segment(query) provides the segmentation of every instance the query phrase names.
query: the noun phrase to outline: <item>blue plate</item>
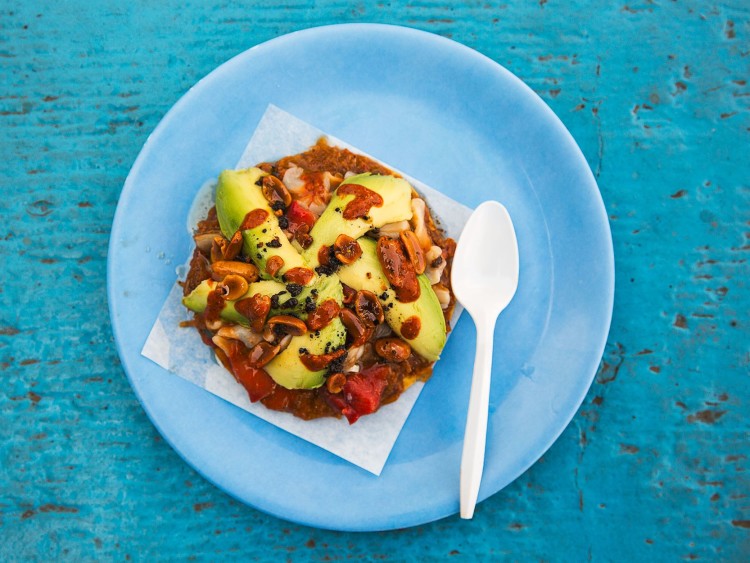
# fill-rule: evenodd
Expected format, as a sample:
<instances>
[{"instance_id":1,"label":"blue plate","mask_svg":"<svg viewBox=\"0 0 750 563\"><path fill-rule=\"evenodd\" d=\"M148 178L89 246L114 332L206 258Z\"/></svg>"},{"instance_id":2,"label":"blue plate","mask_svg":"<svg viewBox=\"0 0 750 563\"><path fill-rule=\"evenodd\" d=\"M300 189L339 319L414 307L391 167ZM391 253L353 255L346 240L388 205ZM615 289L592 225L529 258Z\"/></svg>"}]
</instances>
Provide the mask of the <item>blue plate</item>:
<instances>
[{"instance_id":1,"label":"blue plate","mask_svg":"<svg viewBox=\"0 0 750 563\"><path fill-rule=\"evenodd\" d=\"M458 512L459 467L474 348L474 328L468 316L460 320L432 377L410 416L379 478L272 426L169 373L139 355L141 349L175 278L175 266L187 258L192 242L185 229L188 208L200 184L236 162L269 102L352 144L472 207L487 199L498 199L508 208L517 230L521 272L518 294L497 323L486 462L480 500L498 492L532 465L552 444L572 418L587 392L603 352L611 317L614 275L612 243L607 217L596 183L576 143L552 111L520 80L493 61L460 44L423 32L394 26L356 24L316 28L280 37L241 53L199 82L172 108L146 142L125 183L114 220L109 248L108 287L111 316L120 357L136 394L159 432L189 464L220 488L249 505L294 522L337 530L384 530L421 524Z\"/></svg>"}]
</instances>

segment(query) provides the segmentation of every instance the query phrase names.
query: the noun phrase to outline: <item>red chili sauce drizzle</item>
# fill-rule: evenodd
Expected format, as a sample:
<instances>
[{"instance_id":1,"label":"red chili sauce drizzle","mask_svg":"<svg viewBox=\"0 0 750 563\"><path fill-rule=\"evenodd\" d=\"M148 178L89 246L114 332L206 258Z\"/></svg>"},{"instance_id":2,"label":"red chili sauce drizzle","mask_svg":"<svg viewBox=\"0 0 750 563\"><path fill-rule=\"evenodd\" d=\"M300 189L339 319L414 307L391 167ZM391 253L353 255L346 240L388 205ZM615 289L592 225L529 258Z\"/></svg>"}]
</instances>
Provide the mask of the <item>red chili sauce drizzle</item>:
<instances>
[{"instance_id":1,"label":"red chili sauce drizzle","mask_svg":"<svg viewBox=\"0 0 750 563\"><path fill-rule=\"evenodd\" d=\"M401 327L401 334L405 339L410 340L417 338L421 329L421 321L419 317L415 316L411 316L405 320Z\"/></svg>"},{"instance_id":2,"label":"red chili sauce drizzle","mask_svg":"<svg viewBox=\"0 0 750 563\"><path fill-rule=\"evenodd\" d=\"M284 275L284 280L289 283L293 283L301 285L308 285L315 275L313 271L307 268L301 267L295 267L289 269Z\"/></svg>"},{"instance_id":3,"label":"red chili sauce drizzle","mask_svg":"<svg viewBox=\"0 0 750 563\"><path fill-rule=\"evenodd\" d=\"M207 323L213 323L219 320L221 311L222 311L225 305L225 299L221 289L218 285L210 291L207 297L207 304L203 314L203 315Z\"/></svg>"},{"instance_id":4,"label":"red chili sauce drizzle","mask_svg":"<svg viewBox=\"0 0 750 563\"><path fill-rule=\"evenodd\" d=\"M267 210L262 209L258 208L251 211L246 214L241 225L240 224L239 230L244 230L253 229L261 225L267 218L269 214Z\"/></svg>"},{"instance_id":5,"label":"red chili sauce drizzle","mask_svg":"<svg viewBox=\"0 0 750 563\"><path fill-rule=\"evenodd\" d=\"M284 260L279 256L271 256L266 262L266 266L265 271L272 277L274 277L284 265Z\"/></svg>"},{"instance_id":6,"label":"red chili sauce drizzle","mask_svg":"<svg viewBox=\"0 0 750 563\"><path fill-rule=\"evenodd\" d=\"M336 192L340 195L348 195L350 194L355 196L345 207L342 213L343 218L349 220L366 217L369 213L372 207L382 207L384 200L379 194L359 184L342 184Z\"/></svg>"},{"instance_id":7,"label":"red chili sauce drizzle","mask_svg":"<svg viewBox=\"0 0 750 563\"><path fill-rule=\"evenodd\" d=\"M307 326L309 330L314 331L320 330L326 326L335 318L339 315L340 308L337 302L333 299L327 299L317 306L315 310L310 313L307 319Z\"/></svg>"},{"instance_id":8,"label":"red chili sauce drizzle","mask_svg":"<svg viewBox=\"0 0 750 563\"><path fill-rule=\"evenodd\" d=\"M379 261L387 278L394 290L397 299L401 302L414 302L420 297L420 289L414 266L406 256L400 241L383 236L377 242L377 253Z\"/></svg>"},{"instance_id":9,"label":"red chili sauce drizzle","mask_svg":"<svg viewBox=\"0 0 750 563\"><path fill-rule=\"evenodd\" d=\"M251 329L257 333L261 332L265 323L266 319L271 307L271 301L269 296L260 294L256 294L248 298L241 299L235 303L235 310L248 319L250 323Z\"/></svg>"}]
</instances>

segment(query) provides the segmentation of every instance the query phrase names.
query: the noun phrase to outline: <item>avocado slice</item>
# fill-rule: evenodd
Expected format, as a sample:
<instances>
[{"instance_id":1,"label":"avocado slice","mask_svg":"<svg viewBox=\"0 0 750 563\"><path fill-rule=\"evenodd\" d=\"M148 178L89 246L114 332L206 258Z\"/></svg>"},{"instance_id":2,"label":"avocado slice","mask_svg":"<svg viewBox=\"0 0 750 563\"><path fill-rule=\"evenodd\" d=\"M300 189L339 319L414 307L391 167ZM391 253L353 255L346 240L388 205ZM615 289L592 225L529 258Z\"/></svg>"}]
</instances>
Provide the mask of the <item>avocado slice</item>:
<instances>
[{"instance_id":1,"label":"avocado slice","mask_svg":"<svg viewBox=\"0 0 750 563\"><path fill-rule=\"evenodd\" d=\"M325 376L327 369L312 371L305 366L300 358L301 350L313 355L322 355L333 351L343 346L346 339L346 329L337 316L327 325L318 331L310 331L305 334L293 337L287 347L268 364L264 368L269 375L280 385L288 389L311 389L321 386L325 381ZM317 287L317 304L329 299L334 299L341 307L343 300L343 289L339 279L336 275L321 277Z\"/></svg>"},{"instance_id":2,"label":"avocado slice","mask_svg":"<svg viewBox=\"0 0 750 563\"><path fill-rule=\"evenodd\" d=\"M325 381L326 370L312 371L303 364L300 358L300 349L306 349L309 354L320 355L330 352L344 345L346 338L345 328L338 317L320 330L293 337L288 347L263 368L280 385L289 389L308 389L318 387ZM297 297L298 304L293 308L272 308L269 315L290 314L305 320L308 315L305 306L308 295L315 303L321 303L328 299L334 299L341 307L343 299L343 290L339 278L335 275L320 277L318 283L313 287L306 287ZM204 280L187 296L183 298L183 304L194 312L201 313L205 310L209 293L213 290L217 282L210 280ZM282 305L290 296L285 285L272 280L264 280L250 284L249 289L240 299L246 298L259 293L271 297L282 294ZM248 320L234 309L236 301L227 300L219 316L226 321L249 326Z\"/></svg>"},{"instance_id":3,"label":"avocado slice","mask_svg":"<svg viewBox=\"0 0 750 563\"><path fill-rule=\"evenodd\" d=\"M189 294L182 299L183 304L189 309L197 313L201 313L206 309L209 293L215 288L217 283L213 280L209 279L203 281ZM239 299L243 299L258 294L266 295L270 297L286 291L286 286L279 282L271 280L263 280L249 284L248 291ZM240 324L246 327L250 325L247 319L235 310L235 304L237 300L227 300L219 316L226 321Z\"/></svg>"},{"instance_id":4,"label":"avocado slice","mask_svg":"<svg viewBox=\"0 0 750 563\"><path fill-rule=\"evenodd\" d=\"M342 302L336 291L336 286L341 290L339 278L335 275L320 277L314 286L306 286L296 296L291 294L288 286L274 280L263 280L249 284L248 291L241 297L236 300L227 300L220 314L221 318L227 321L249 326L248 320L235 309L235 302L259 294L272 298L278 296L279 306L270 308L269 317L277 315L293 315L304 321L309 316L306 307L309 303L320 303L329 298L334 298L340 306ZM183 304L189 309L197 313L202 313L207 307L208 294L216 287L216 282L211 279L203 281L189 294L182 299ZM294 297L294 306L288 303Z\"/></svg>"},{"instance_id":5,"label":"avocado slice","mask_svg":"<svg viewBox=\"0 0 750 563\"><path fill-rule=\"evenodd\" d=\"M426 276L422 274L417 276L420 287L420 296L416 301L405 303L398 301L383 271L377 256L377 243L370 238L362 237L358 241L362 250L362 256L352 264L339 268L338 275L342 282L356 290L367 290L377 295L383 307L386 322L397 334L410 344L414 352L429 361L437 361L447 339L445 320L441 306ZM416 337L412 339L404 337L404 322L415 316L419 319L421 327Z\"/></svg>"},{"instance_id":6,"label":"avocado slice","mask_svg":"<svg viewBox=\"0 0 750 563\"><path fill-rule=\"evenodd\" d=\"M291 268L310 268L290 242L279 226L277 218L256 182L268 174L257 168L250 168L242 170L225 170L220 174L216 192L215 205L220 226L224 236L230 239L243 223L249 212L256 212L260 219L254 227L243 230L243 251L258 268L263 279L279 279ZM267 264L271 257L279 257L284 263L273 276L268 273ZM314 282L313 278L308 285Z\"/></svg>"},{"instance_id":7,"label":"avocado slice","mask_svg":"<svg viewBox=\"0 0 750 563\"><path fill-rule=\"evenodd\" d=\"M341 233L357 239L373 228L377 228L389 223L411 219L412 215L411 204L412 188L406 180L392 176L364 173L347 178L340 184L327 207L315 224L310 232L313 242L311 246L303 252L303 258L313 267L319 265L318 253L322 246L331 246ZM343 194L342 186L353 184L362 186L378 194L383 200L381 207L372 206L363 218L346 219L343 215L348 203L355 199L355 194Z\"/></svg>"}]
</instances>

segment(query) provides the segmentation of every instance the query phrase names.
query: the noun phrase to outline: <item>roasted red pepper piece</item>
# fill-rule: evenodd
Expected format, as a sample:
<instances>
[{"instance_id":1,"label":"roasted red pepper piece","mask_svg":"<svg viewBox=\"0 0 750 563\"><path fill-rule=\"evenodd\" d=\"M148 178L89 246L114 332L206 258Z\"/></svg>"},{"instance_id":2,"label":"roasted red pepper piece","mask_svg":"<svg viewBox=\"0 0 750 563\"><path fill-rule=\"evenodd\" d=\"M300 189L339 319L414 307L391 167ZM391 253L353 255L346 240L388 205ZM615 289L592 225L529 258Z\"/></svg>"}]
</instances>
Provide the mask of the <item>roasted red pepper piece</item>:
<instances>
[{"instance_id":1,"label":"roasted red pepper piece","mask_svg":"<svg viewBox=\"0 0 750 563\"><path fill-rule=\"evenodd\" d=\"M233 343L229 356L229 361L235 378L247 391L251 402L256 402L266 397L272 393L276 387L276 384L267 372L261 368L253 366L246 348L241 343Z\"/></svg>"},{"instance_id":2,"label":"roasted red pepper piece","mask_svg":"<svg viewBox=\"0 0 750 563\"><path fill-rule=\"evenodd\" d=\"M361 416L373 413L379 408L383 392L387 384L387 380L390 369L387 365L376 364L358 373L349 375L340 395L330 395L331 403L338 408L351 424L357 421Z\"/></svg>"},{"instance_id":3,"label":"roasted red pepper piece","mask_svg":"<svg viewBox=\"0 0 750 563\"><path fill-rule=\"evenodd\" d=\"M288 230L293 233L296 233L302 225L306 225L311 229L315 221L315 215L301 204L296 201L293 201L288 208L286 212L286 217L289 223Z\"/></svg>"}]
</instances>

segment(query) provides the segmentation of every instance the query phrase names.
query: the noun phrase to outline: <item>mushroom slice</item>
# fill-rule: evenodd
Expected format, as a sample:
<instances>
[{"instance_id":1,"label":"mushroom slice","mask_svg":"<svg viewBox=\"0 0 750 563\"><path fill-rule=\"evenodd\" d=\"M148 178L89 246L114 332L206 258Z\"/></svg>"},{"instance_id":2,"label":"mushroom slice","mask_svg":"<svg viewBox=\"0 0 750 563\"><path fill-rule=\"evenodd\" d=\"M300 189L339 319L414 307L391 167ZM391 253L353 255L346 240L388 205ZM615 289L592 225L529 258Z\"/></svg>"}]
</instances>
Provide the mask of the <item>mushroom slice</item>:
<instances>
[{"instance_id":1,"label":"mushroom slice","mask_svg":"<svg viewBox=\"0 0 750 563\"><path fill-rule=\"evenodd\" d=\"M431 285L434 285L440 282L441 277L447 263L442 256L442 250L439 246L433 245L427 252L425 255L427 266L425 270L425 274L429 280Z\"/></svg>"},{"instance_id":2,"label":"mushroom slice","mask_svg":"<svg viewBox=\"0 0 750 563\"><path fill-rule=\"evenodd\" d=\"M206 233L197 233L192 236L196 245L202 252L209 254L215 237L220 236L220 232L208 232Z\"/></svg>"},{"instance_id":3,"label":"mushroom slice","mask_svg":"<svg viewBox=\"0 0 750 563\"><path fill-rule=\"evenodd\" d=\"M242 249L244 240L243 238L242 231L238 230L234 234L229 242L223 250L223 259L228 261L233 260L237 257Z\"/></svg>"},{"instance_id":4,"label":"mushroom slice","mask_svg":"<svg viewBox=\"0 0 750 563\"><path fill-rule=\"evenodd\" d=\"M351 309L345 308L341 310L341 311L339 316L347 331L347 333L352 337L352 346L358 346L367 341L372 333L372 329L367 327L359 317Z\"/></svg>"},{"instance_id":5,"label":"mushroom slice","mask_svg":"<svg viewBox=\"0 0 750 563\"><path fill-rule=\"evenodd\" d=\"M280 353L280 345L273 345L265 341L261 341L252 348L248 356L249 363L254 367L261 368L267 364Z\"/></svg>"},{"instance_id":6,"label":"mushroom slice","mask_svg":"<svg viewBox=\"0 0 750 563\"><path fill-rule=\"evenodd\" d=\"M353 238L345 234L340 234L336 239L334 243L334 255L342 264L353 264L362 254L362 250L356 239Z\"/></svg>"},{"instance_id":7,"label":"mushroom slice","mask_svg":"<svg viewBox=\"0 0 750 563\"><path fill-rule=\"evenodd\" d=\"M432 244L432 241L428 233L425 219L426 205L424 201L420 198L414 198L411 200L412 216L411 223L414 232L419 242L423 249L429 249Z\"/></svg>"},{"instance_id":8,"label":"mushroom slice","mask_svg":"<svg viewBox=\"0 0 750 563\"><path fill-rule=\"evenodd\" d=\"M400 233L399 237L404 246L406 253L415 269L416 274L422 274L425 270L426 265L424 253L417 237L413 231L409 230L405 230Z\"/></svg>"},{"instance_id":9,"label":"mushroom slice","mask_svg":"<svg viewBox=\"0 0 750 563\"><path fill-rule=\"evenodd\" d=\"M228 363L228 359L232 349L231 339L220 336L219 337L218 333L212 337L212 341L217 348L223 353L223 358L218 354L216 355L219 356L223 363ZM224 361L226 358L226 362Z\"/></svg>"},{"instance_id":10,"label":"mushroom slice","mask_svg":"<svg viewBox=\"0 0 750 563\"><path fill-rule=\"evenodd\" d=\"M233 260L220 260L210 265L216 281L221 281L226 276L234 274L242 277L248 282L253 282L259 280L259 272L256 266L252 264Z\"/></svg>"},{"instance_id":11,"label":"mushroom slice","mask_svg":"<svg viewBox=\"0 0 750 563\"><path fill-rule=\"evenodd\" d=\"M399 338L382 338L374 342L374 349L376 354L387 361L399 363L406 360L411 354L411 348L409 344Z\"/></svg>"},{"instance_id":12,"label":"mushroom slice","mask_svg":"<svg viewBox=\"0 0 750 563\"><path fill-rule=\"evenodd\" d=\"M353 371L365 354L367 344L358 346L354 346L349 349L345 360L342 366L342 370L346 372Z\"/></svg>"},{"instance_id":13,"label":"mushroom slice","mask_svg":"<svg viewBox=\"0 0 750 563\"><path fill-rule=\"evenodd\" d=\"M436 295L440 304L442 309L445 310L449 307L451 298L449 289L443 285L438 283L432 286L432 288Z\"/></svg>"},{"instance_id":14,"label":"mushroom slice","mask_svg":"<svg viewBox=\"0 0 750 563\"><path fill-rule=\"evenodd\" d=\"M234 274L229 274L219 283L224 299L232 301L236 300L243 296L248 290L248 284L244 277Z\"/></svg>"},{"instance_id":15,"label":"mushroom slice","mask_svg":"<svg viewBox=\"0 0 750 563\"><path fill-rule=\"evenodd\" d=\"M327 378L326 383L326 387L329 393L334 394L340 393L343 389L344 385L346 382L346 377L343 373L339 372L331 375Z\"/></svg>"},{"instance_id":16,"label":"mushroom slice","mask_svg":"<svg viewBox=\"0 0 750 563\"><path fill-rule=\"evenodd\" d=\"M303 321L290 315L278 315L268 319L266 325L275 333L280 332L284 334L295 336L301 336L307 332L307 327Z\"/></svg>"},{"instance_id":17,"label":"mushroom slice","mask_svg":"<svg viewBox=\"0 0 750 563\"><path fill-rule=\"evenodd\" d=\"M392 223L388 223L382 226L378 230L378 236L386 236L390 238L398 238L401 232L405 231L410 229L410 225L407 220L403 220Z\"/></svg>"},{"instance_id":18,"label":"mushroom slice","mask_svg":"<svg viewBox=\"0 0 750 563\"><path fill-rule=\"evenodd\" d=\"M226 325L219 329L214 338L217 336L224 339L236 340L242 342L247 348L251 348L263 340L262 336L249 328L239 325Z\"/></svg>"},{"instance_id":19,"label":"mushroom slice","mask_svg":"<svg viewBox=\"0 0 750 563\"><path fill-rule=\"evenodd\" d=\"M291 165L284 173L282 180L287 189L294 194L301 190L305 183L302 177L304 170L296 165Z\"/></svg>"},{"instance_id":20,"label":"mushroom slice","mask_svg":"<svg viewBox=\"0 0 750 563\"><path fill-rule=\"evenodd\" d=\"M372 292L364 290L358 291L354 300L354 305L356 314L364 325L371 328L383 322L384 318L384 313L377 296Z\"/></svg>"},{"instance_id":21,"label":"mushroom slice","mask_svg":"<svg viewBox=\"0 0 750 563\"><path fill-rule=\"evenodd\" d=\"M283 204L284 207L288 207L292 201L292 197L284 183L276 177L271 175L263 177L261 189L265 198L270 204L279 203Z\"/></svg>"}]
</instances>

